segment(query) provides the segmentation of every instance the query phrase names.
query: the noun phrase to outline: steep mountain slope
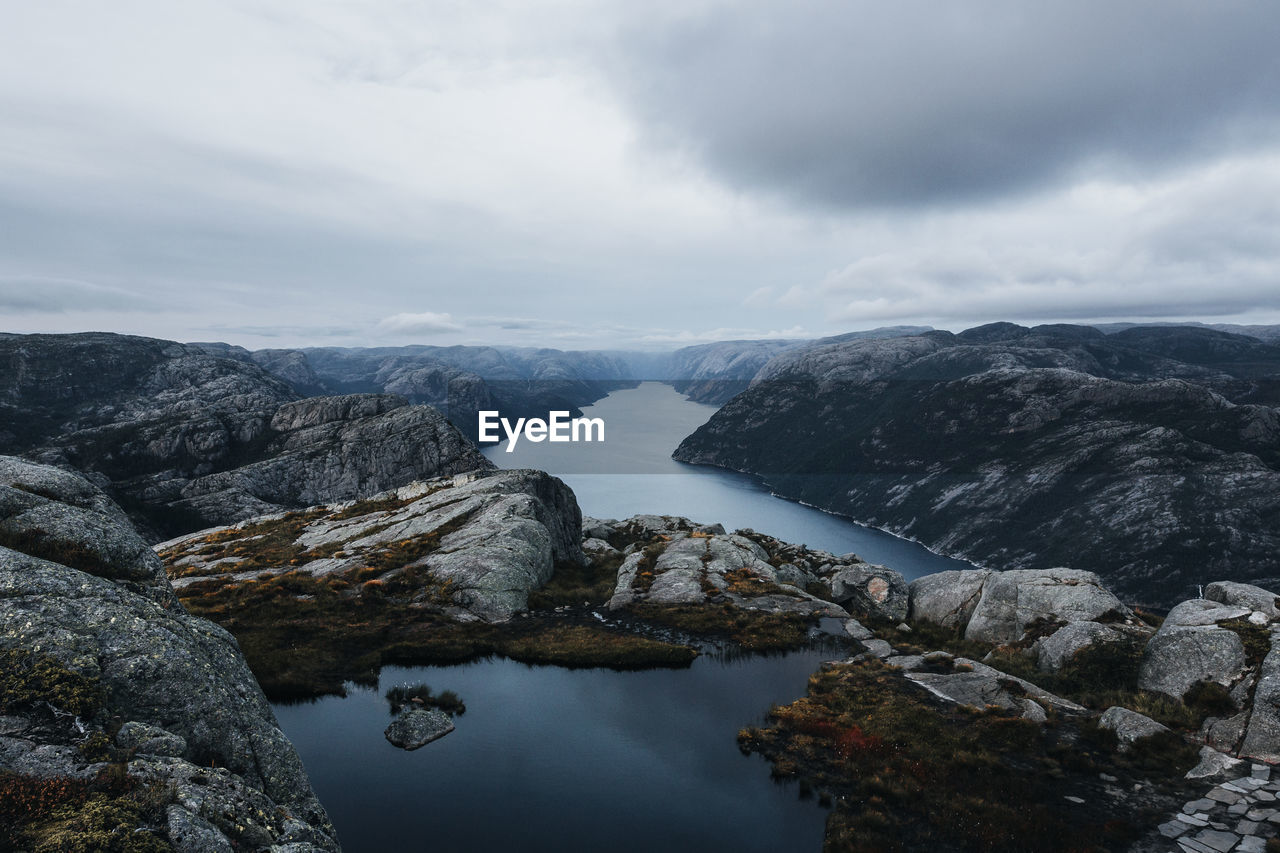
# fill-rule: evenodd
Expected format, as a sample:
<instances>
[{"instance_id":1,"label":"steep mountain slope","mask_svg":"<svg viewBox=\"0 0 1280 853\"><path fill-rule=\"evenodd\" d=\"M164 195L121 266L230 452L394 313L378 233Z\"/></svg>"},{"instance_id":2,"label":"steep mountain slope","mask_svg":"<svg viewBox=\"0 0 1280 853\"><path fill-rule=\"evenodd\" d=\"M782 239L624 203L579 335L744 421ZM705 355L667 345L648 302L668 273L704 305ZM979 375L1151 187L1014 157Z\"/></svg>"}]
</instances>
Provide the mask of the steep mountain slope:
<instances>
[{"instance_id":1,"label":"steep mountain slope","mask_svg":"<svg viewBox=\"0 0 1280 853\"><path fill-rule=\"evenodd\" d=\"M427 477L489 467L489 463L434 408L407 405L403 398L389 395L357 395L299 400L295 391L251 362L209 354L204 348L145 338L96 333L76 335L31 335L0 338L0 450L83 471L109 490L155 538L272 511L365 495Z\"/></svg>"},{"instance_id":2,"label":"steep mountain slope","mask_svg":"<svg viewBox=\"0 0 1280 853\"><path fill-rule=\"evenodd\" d=\"M1213 330L1179 328L1135 329L1110 336L1080 326L1026 328L998 323L955 335L939 332L890 340L822 344L781 354L760 371L752 385L682 443L674 458L760 473L780 492L919 540L937 550L1000 568L1067 565L1096 571L1127 598L1146 603L1167 603L1220 576L1270 582L1280 575L1280 411L1247 401L1275 399L1280 348Z\"/></svg>"}]
</instances>

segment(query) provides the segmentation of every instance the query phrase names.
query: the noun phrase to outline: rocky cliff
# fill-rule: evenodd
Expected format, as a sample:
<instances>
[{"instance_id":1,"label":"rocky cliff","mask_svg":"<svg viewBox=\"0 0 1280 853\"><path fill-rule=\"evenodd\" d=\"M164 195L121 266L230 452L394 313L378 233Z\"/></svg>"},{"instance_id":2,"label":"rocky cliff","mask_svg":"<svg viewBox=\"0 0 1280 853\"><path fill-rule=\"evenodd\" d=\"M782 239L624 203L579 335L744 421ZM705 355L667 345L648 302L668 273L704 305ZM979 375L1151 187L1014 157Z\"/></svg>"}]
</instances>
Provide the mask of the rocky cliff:
<instances>
[{"instance_id":1,"label":"rocky cliff","mask_svg":"<svg viewBox=\"0 0 1280 853\"><path fill-rule=\"evenodd\" d=\"M1274 407L1280 374L1280 349L1249 338L1193 327L1136 328L1108 336L1087 327L1024 327L997 324L954 335L942 331L887 340L826 343L782 353L760 370L750 387L681 444L674 458L759 473L778 491L986 565L1014 568L1086 562L1124 596L1151 604L1170 603L1218 576L1266 582L1280 577L1280 414Z\"/></svg>"},{"instance_id":2,"label":"rocky cliff","mask_svg":"<svg viewBox=\"0 0 1280 853\"><path fill-rule=\"evenodd\" d=\"M193 851L265 850L280 843L297 852L338 849L329 820L315 797L298 756L282 731L232 637L213 623L189 615L176 600L158 558L133 529L121 510L100 490L75 474L9 457L0 457L0 702L0 769L7 797L28 790L21 811L0 815L0 830L17 846L42 849L109 849L91 843L94 832L128 838L110 849Z\"/></svg>"},{"instance_id":3,"label":"rocky cliff","mask_svg":"<svg viewBox=\"0 0 1280 853\"><path fill-rule=\"evenodd\" d=\"M490 467L476 449L432 407L408 405L403 397L371 394L301 399L295 390L248 359L210 354L209 347L109 334L11 336L0 340L0 450L83 471L115 496L151 535L160 537L282 509L363 496L427 477Z\"/></svg>"}]
</instances>

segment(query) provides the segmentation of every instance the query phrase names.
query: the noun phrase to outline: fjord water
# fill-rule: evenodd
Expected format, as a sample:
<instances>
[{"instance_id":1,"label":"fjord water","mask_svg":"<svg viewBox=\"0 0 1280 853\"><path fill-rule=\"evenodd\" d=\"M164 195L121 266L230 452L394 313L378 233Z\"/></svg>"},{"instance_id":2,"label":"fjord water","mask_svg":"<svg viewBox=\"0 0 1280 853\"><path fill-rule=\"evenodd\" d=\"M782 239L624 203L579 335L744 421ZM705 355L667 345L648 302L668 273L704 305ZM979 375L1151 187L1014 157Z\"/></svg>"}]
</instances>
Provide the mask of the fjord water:
<instances>
[{"instance_id":1,"label":"fjord water","mask_svg":"<svg viewBox=\"0 0 1280 853\"><path fill-rule=\"evenodd\" d=\"M804 695L807 678L832 652L811 650L770 657L699 657L689 669L623 672L536 667L497 658L454 667L384 668L377 688L350 687L348 696L274 708L284 731L295 744L348 853L400 850L477 851L819 851L826 813L792 786L772 782L767 761L738 751L735 734L743 726L761 723L770 707ZM714 408L689 402L668 386L647 382L635 389L617 391L583 412L607 421L603 445L518 442L514 452L491 446L485 453L502 467L538 467L562 477L574 490L586 515L621 518L642 512L681 515L728 528L751 527L779 538L839 553L853 551L911 576L969 565L935 555L920 546L775 496L753 477L670 460L674 447L712 414ZM468 706L454 732L414 753L387 744L382 733L391 718L383 693L394 684L421 683L458 693Z\"/></svg>"},{"instance_id":2,"label":"fjord water","mask_svg":"<svg viewBox=\"0 0 1280 853\"><path fill-rule=\"evenodd\" d=\"M605 423L604 443L536 443L520 438L509 453L505 443L485 448L484 454L500 468L539 468L562 478L574 491L584 515L619 519L643 513L685 516L700 524L722 523L727 530L749 527L782 540L840 554L852 552L870 562L885 565L912 579L921 575L951 569L973 568L970 564L936 554L918 544L817 509L774 496L760 480L752 475L674 461L670 456L681 440L708 420L716 408L687 400L669 385L646 381L633 389L615 391L583 411L584 417L601 418Z\"/></svg>"}]
</instances>

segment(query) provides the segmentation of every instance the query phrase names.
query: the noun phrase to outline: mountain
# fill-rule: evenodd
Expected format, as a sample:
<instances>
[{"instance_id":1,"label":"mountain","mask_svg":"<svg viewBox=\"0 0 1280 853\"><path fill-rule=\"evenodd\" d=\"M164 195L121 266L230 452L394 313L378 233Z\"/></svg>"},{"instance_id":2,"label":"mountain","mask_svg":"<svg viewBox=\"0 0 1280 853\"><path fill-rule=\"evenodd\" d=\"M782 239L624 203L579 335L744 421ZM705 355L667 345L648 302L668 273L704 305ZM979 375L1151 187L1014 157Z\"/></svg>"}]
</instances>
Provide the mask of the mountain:
<instances>
[{"instance_id":1,"label":"mountain","mask_svg":"<svg viewBox=\"0 0 1280 853\"><path fill-rule=\"evenodd\" d=\"M895 337L929 331L929 327L911 327L899 326L860 331L818 341L768 339L724 341L682 348L672 354L663 378L691 400L714 405L721 405L748 387L750 381L762 367L778 354L817 343L831 343L849 340Z\"/></svg>"},{"instance_id":2,"label":"mountain","mask_svg":"<svg viewBox=\"0 0 1280 853\"><path fill-rule=\"evenodd\" d=\"M282 509L363 496L428 477L491 467L472 445L432 407L409 405L403 396L368 394L307 398L248 358L210 354L208 346L102 333L66 335L22 335L0 338L0 451L84 472L113 495L153 539Z\"/></svg>"},{"instance_id":3,"label":"mountain","mask_svg":"<svg viewBox=\"0 0 1280 853\"><path fill-rule=\"evenodd\" d=\"M675 459L759 473L781 493L923 542L932 549L1001 569L1068 565L1095 571L1121 594L1139 603L1166 604L1219 577L1268 583L1280 578L1280 376L1280 349L1248 337L1189 327L1133 328L1109 336L1091 327L994 324L959 333L935 332L891 339L819 343L781 353L760 370L747 390L730 401L676 450Z\"/></svg>"}]
</instances>

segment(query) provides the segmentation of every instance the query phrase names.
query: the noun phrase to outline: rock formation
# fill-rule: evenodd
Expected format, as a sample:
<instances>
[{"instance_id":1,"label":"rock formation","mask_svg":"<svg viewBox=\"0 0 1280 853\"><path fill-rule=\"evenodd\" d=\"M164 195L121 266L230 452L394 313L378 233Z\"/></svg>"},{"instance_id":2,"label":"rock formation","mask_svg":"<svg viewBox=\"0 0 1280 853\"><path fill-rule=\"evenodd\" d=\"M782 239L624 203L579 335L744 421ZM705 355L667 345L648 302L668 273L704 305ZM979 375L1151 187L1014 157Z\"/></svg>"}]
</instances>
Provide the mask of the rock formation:
<instances>
[{"instance_id":1,"label":"rock formation","mask_svg":"<svg viewBox=\"0 0 1280 853\"><path fill-rule=\"evenodd\" d=\"M297 844L291 851L338 850L332 827L315 797L298 756L277 725L273 713L231 636L216 624L188 615L176 600L157 559L106 495L83 479L63 471L9 457L0 457L0 649L5 657L3 727L0 731L0 768L29 778L95 780L112 766L165 799L165 820L149 829L173 842L179 850L265 850L273 844Z\"/></svg>"}]
</instances>

